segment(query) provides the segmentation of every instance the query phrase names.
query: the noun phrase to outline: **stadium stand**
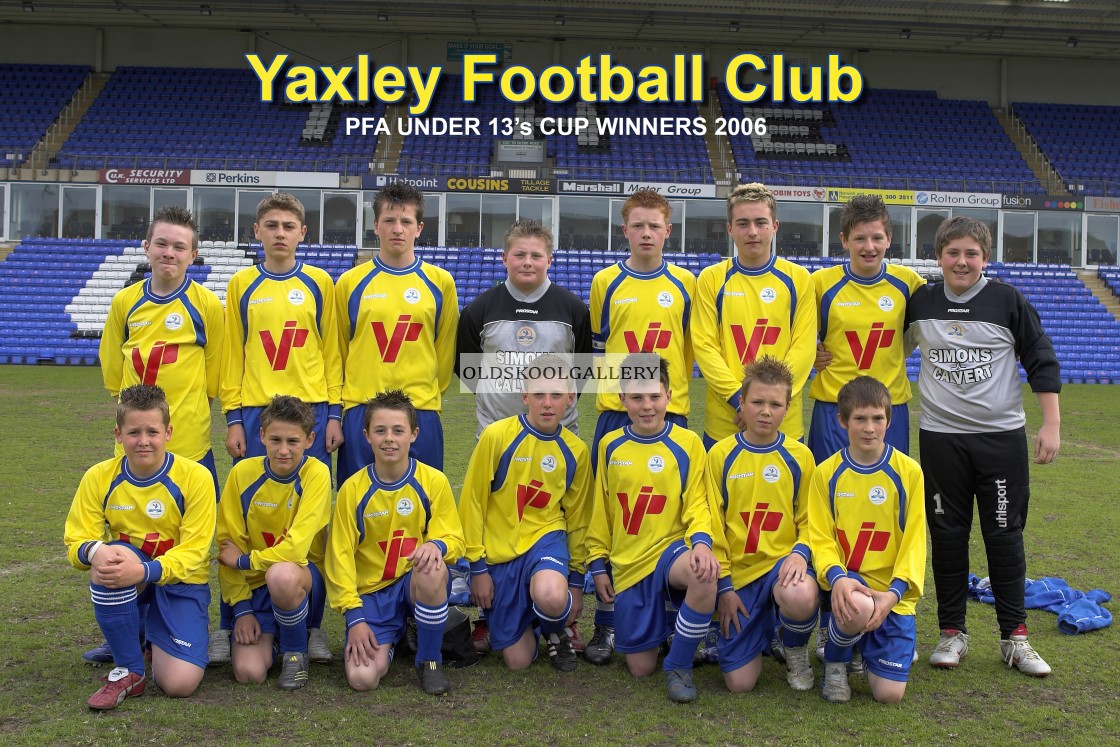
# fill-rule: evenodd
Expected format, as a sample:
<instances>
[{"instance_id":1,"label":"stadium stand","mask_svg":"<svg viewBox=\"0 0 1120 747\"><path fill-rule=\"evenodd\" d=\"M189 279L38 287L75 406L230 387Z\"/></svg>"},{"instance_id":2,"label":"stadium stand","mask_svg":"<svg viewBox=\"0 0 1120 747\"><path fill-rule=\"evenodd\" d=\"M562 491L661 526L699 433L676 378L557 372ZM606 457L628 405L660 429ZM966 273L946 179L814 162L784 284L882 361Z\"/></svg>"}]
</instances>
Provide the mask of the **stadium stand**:
<instances>
[{"instance_id":1,"label":"stadium stand","mask_svg":"<svg viewBox=\"0 0 1120 747\"><path fill-rule=\"evenodd\" d=\"M4 101L5 113L0 123L0 167L17 166L29 156L31 151L69 102L90 72L90 66L64 65L36 65L2 64L0 68L0 100Z\"/></svg>"},{"instance_id":2,"label":"stadium stand","mask_svg":"<svg viewBox=\"0 0 1120 747\"><path fill-rule=\"evenodd\" d=\"M1071 190L1102 196L1120 197L1120 107L1034 103L1014 103L1013 109L1035 141Z\"/></svg>"},{"instance_id":3,"label":"stadium stand","mask_svg":"<svg viewBox=\"0 0 1120 747\"><path fill-rule=\"evenodd\" d=\"M621 130L625 120L651 122L662 118L691 123L697 116L696 107L683 103L647 104L634 99L626 102L616 102L597 111L595 106L581 101L546 105L544 116L559 119L584 118L591 124L587 132L567 135L553 134L546 136L546 154L554 159L558 175L593 180L632 180L679 183L709 183L713 179L705 141L699 134L666 135L628 132Z\"/></svg>"},{"instance_id":4,"label":"stadium stand","mask_svg":"<svg viewBox=\"0 0 1120 747\"><path fill-rule=\"evenodd\" d=\"M89 240L28 239L0 265L0 321L10 332L7 342L0 346L0 363L95 365L97 342L112 296L121 288L144 277L148 268L138 243L120 240ZM1075 383L1120 383L1120 325L1067 265L992 264L987 274L1017 286L1037 308L1063 364L1063 380ZM505 277L500 249L484 247L426 247L416 250L422 259L447 269L455 277L461 307ZM234 272L264 258L258 244L240 248L233 242L202 241L199 258L187 274L224 298L226 284ZM556 250L549 277L588 302L593 274L609 264L626 259L626 253L576 247ZM314 244L299 247L299 259L323 268L336 279L356 261L357 248L351 245ZM668 258L695 273L722 259L716 253L672 253ZM937 277L938 269L932 260L897 260L931 279ZM825 257L788 257L812 271L844 260ZM1120 269L1101 269L1100 275L1116 292L1120 291ZM915 354L907 362L909 376L915 379L919 360Z\"/></svg>"},{"instance_id":5,"label":"stadium stand","mask_svg":"<svg viewBox=\"0 0 1120 747\"><path fill-rule=\"evenodd\" d=\"M502 97L498 89L493 87L480 87L476 99L469 107L469 115L480 119L481 135L451 136L413 133L404 137L400 155L401 173L416 177L451 175L467 177L490 176L490 165L495 137L491 135L488 122L493 118L514 118L514 105ZM428 114L412 123L419 127L423 119L451 118L465 116L464 106L458 93L462 88L462 76L445 74L446 81L437 90Z\"/></svg>"},{"instance_id":6,"label":"stadium stand","mask_svg":"<svg viewBox=\"0 0 1120 747\"><path fill-rule=\"evenodd\" d=\"M735 102L724 88L720 88L720 103L725 116L766 117L769 137L752 139L744 133L730 138L737 163L745 181L762 180L769 183L862 188L935 190L992 193L1046 193L985 102L942 99L933 91L877 89L867 91L858 103L824 109L813 106L791 106L758 110ZM825 146L823 157L818 148Z\"/></svg>"},{"instance_id":7,"label":"stadium stand","mask_svg":"<svg viewBox=\"0 0 1120 747\"><path fill-rule=\"evenodd\" d=\"M64 145L52 165L75 169L94 169L108 167L278 170L336 172L347 174L364 174L376 147L376 137L333 137L334 127L342 116L384 117L386 107L383 101L374 106L333 107L324 125L320 120L320 110L307 105L277 105L260 101L259 83L249 69L205 69L119 67Z\"/></svg>"}]
</instances>

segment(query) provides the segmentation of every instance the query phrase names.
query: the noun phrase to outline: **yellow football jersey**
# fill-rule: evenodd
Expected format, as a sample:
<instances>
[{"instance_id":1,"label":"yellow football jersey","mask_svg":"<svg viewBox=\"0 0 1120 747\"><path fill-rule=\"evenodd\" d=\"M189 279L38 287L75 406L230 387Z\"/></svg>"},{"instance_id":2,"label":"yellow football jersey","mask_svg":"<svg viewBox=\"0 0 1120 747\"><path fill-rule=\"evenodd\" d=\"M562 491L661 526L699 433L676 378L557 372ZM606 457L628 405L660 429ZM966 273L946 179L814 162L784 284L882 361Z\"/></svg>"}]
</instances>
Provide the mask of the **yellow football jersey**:
<instances>
[{"instance_id":1,"label":"yellow football jersey","mask_svg":"<svg viewBox=\"0 0 1120 747\"><path fill-rule=\"evenodd\" d=\"M591 469L587 447L566 428L548 436L530 426L525 415L502 419L485 427L470 459L458 506L466 543L466 557L476 572L490 564L507 563L525 553L544 535L554 531L566 531L571 560L570 571L584 573L585 537L591 514Z\"/></svg>"},{"instance_id":2,"label":"yellow football jersey","mask_svg":"<svg viewBox=\"0 0 1120 747\"><path fill-rule=\"evenodd\" d=\"M324 270L298 262L291 271L282 275L268 273L262 264L240 270L230 279L227 290L225 316L225 350L222 361L221 396L223 411L228 412L244 407L264 407L277 394L288 394L308 403L326 403L341 407L342 367L338 347L333 281Z\"/></svg>"},{"instance_id":3,"label":"yellow football jersey","mask_svg":"<svg viewBox=\"0 0 1120 747\"><path fill-rule=\"evenodd\" d=\"M705 432L712 439L719 440L737 432L736 417L744 365L763 355L770 355L786 361L793 373L792 401L781 430L796 440L803 436L801 394L815 359L817 331L815 298L810 274L803 268L779 257L773 257L763 268L745 269L735 257L703 269L697 281L697 300L692 327L692 339L696 358L707 384Z\"/></svg>"},{"instance_id":4,"label":"yellow football jersey","mask_svg":"<svg viewBox=\"0 0 1120 747\"><path fill-rule=\"evenodd\" d=\"M668 361L672 394L668 412L687 417L690 409L689 386L692 377L693 359L690 325L696 280L687 270L667 262L652 273L638 273L619 262L600 271L593 277L590 299L593 347L595 352L608 354L657 353ZM599 411L624 411L616 392L601 387L597 395L596 406Z\"/></svg>"},{"instance_id":5,"label":"yellow football jersey","mask_svg":"<svg viewBox=\"0 0 1120 747\"><path fill-rule=\"evenodd\" d=\"M689 546L701 543L712 547L712 509L704 479L706 456L701 438L690 430L666 422L663 432L651 437L640 437L627 427L609 433L601 440L596 494L587 542L587 559L592 571L605 570L599 563L610 560L614 592L621 592L653 573L662 554L671 543L687 538Z\"/></svg>"},{"instance_id":6,"label":"yellow football jersey","mask_svg":"<svg viewBox=\"0 0 1120 747\"><path fill-rule=\"evenodd\" d=\"M89 569L79 552L83 545L96 541L124 541L139 549L150 558L148 580L161 584L179 583L206 584L209 578L210 548L214 538L216 507L212 477L208 470L191 460L168 453L160 470L150 477L141 480L131 472L125 457L118 457L96 464L85 473L74 496L66 521L64 539L71 564L81 570Z\"/></svg>"},{"instance_id":7,"label":"yellow football jersey","mask_svg":"<svg viewBox=\"0 0 1120 747\"><path fill-rule=\"evenodd\" d=\"M893 405L903 405L911 399L911 389L905 367L906 354L903 336L906 307L912 293L926 281L908 267L886 263L876 278L862 278L851 272L849 265L845 264L817 270L812 276L819 312L819 335L833 359L827 367L818 372L810 387L810 396L817 401L835 403L841 386L860 375L871 375L888 387Z\"/></svg>"},{"instance_id":8,"label":"yellow football jersey","mask_svg":"<svg viewBox=\"0 0 1120 747\"><path fill-rule=\"evenodd\" d=\"M189 278L169 296L156 296L150 291L150 279L121 289L113 298L99 347L104 385L115 398L123 389L136 384L157 385L164 390L169 406L174 436L168 447L176 453L196 461L202 459L210 450L211 417L209 399L218 396L220 367L223 348L223 312L221 303L214 293ZM117 444L116 454L123 457L123 449Z\"/></svg>"},{"instance_id":9,"label":"yellow football jersey","mask_svg":"<svg viewBox=\"0 0 1120 747\"><path fill-rule=\"evenodd\" d=\"M232 467L223 490L218 509L217 544L228 538L245 552L241 562L247 568L239 570L220 565L218 574L223 600L232 605L251 599L251 591L265 584L265 573L274 563L289 562L306 567L316 540L329 521L331 505L331 480L329 468L318 460L305 455L299 467L287 477L279 477L270 471L267 457L244 458Z\"/></svg>"},{"instance_id":10,"label":"yellow football jersey","mask_svg":"<svg viewBox=\"0 0 1120 747\"><path fill-rule=\"evenodd\" d=\"M822 589L831 589L829 578L849 571L858 573L872 589L883 592L893 587L902 598L892 611L902 614L913 614L917 600L922 596L927 554L923 474L917 462L888 445L877 464L866 466L853 462L846 448L818 465L812 479L809 503L809 536L815 568Z\"/></svg>"},{"instance_id":11,"label":"yellow football jersey","mask_svg":"<svg viewBox=\"0 0 1120 747\"><path fill-rule=\"evenodd\" d=\"M404 269L389 268L376 258L344 273L337 283L335 293L343 374L342 400L345 409L364 403L380 392L395 388L403 389L417 409L440 411L442 395L452 378L459 310L455 284L450 274L441 268L418 260Z\"/></svg>"},{"instance_id":12,"label":"yellow football jersey","mask_svg":"<svg viewBox=\"0 0 1120 747\"><path fill-rule=\"evenodd\" d=\"M714 522L717 554L721 564L721 586L726 577L736 590L768 574L776 564L791 553L798 553L809 563L811 559L807 528L809 488L815 462L808 447L781 433L769 446L754 446L740 433L721 440L708 453L707 480L708 488L719 508Z\"/></svg>"},{"instance_id":13,"label":"yellow football jersey","mask_svg":"<svg viewBox=\"0 0 1120 747\"><path fill-rule=\"evenodd\" d=\"M448 480L443 472L410 458L408 472L395 483L382 483L371 465L351 476L339 489L328 538L324 575L332 608L343 614L362 607L361 595L372 593L389 586L411 570L408 558L418 546L426 542L436 543L441 549L447 564L453 564L463 555L463 533Z\"/></svg>"}]
</instances>

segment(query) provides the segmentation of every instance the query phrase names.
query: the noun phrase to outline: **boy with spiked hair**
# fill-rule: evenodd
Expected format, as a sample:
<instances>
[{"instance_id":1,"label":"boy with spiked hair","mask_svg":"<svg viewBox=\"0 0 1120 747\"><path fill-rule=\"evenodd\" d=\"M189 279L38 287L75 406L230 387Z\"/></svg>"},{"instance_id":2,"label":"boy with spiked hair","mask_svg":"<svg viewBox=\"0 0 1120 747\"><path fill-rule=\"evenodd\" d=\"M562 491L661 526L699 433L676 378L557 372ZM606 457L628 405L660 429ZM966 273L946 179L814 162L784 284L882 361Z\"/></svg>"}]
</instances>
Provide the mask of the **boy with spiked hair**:
<instances>
[{"instance_id":1,"label":"boy with spiked hair","mask_svg":"<svg viewBox=\"0 0 1120 747\"><path fill-rule=\"evenodd\" d=\"M691 431L665 420L672 395L668 363L657 354L630 354L620 365L624 375L619 396L632 424L608 434L600 441L597 477L597 491L587 545L587 555L598 598L614 604L616 649L624 654L631 675L642 678L655 672L659 649L668 637L665 610L667 602L678 609L673 640L664 664L669 699L675 702L693 702L699 696L692 680L693 655L707 632L715 607L716 583L721 568L712 551L712 508L704 481L705 453L701 439ZM651 371L655 376L625 376L628 371Z\"/></svg>"},{"instance_id":2,"label":"boy with spiked hair","mask_svg":"<svg viewBox=\"0 0 1120 747\"><path fill-rule=\"evenodd\" d=\"M452 378L459 311L455 282L446 270L417 259L414 246L423 228L424 195L414 187L397 181L381 190L374 200L375 228L381 244L377 257L344 273L337 282L335 296L343 374L343 438L336 475L339 485L374 459L363 433L366 403L378 392L399 388L407 394L416 409L419 437L412 445L412 456L440 471L443 467L442 396Z\"/></svg>"},{"instance_id":3,"label":"boy with spiked hair","mask_svg":"<svg viewBox=\"0 0 1120 747\"><path fill-rule=\"evenodd\" d=\"M152 675L165 694L174 697L189 697L201 682L206 664L209 553L214 534L215 506L211 474L196 462L165 451L172 434L168 402L159 386L135 385L121 390L117 408L115 435L125 454L100 463L87 470L76 492L67 517L64 536L69 561L76 569L89 571L94 615L111 651L115 667L104 679L105 684L86 701L91 709L108 710L145 691L145 655L140 640L141 625L151 649Z\"/></svg>"},{"instance_id":4,"label":"boy with spiked hair","mask_svg":"<svg viewBox=\"0 0 1120 747\"><path fill-rule=\"evenodd\" d=\"M590 493L590 459L585 445L561 424L576 397L569 360L557 355L544 353L524 367L522 400L527 413L499 420L484 429L469 462L459 504L470 568L472 601L487 614L492 649L502 651L504 663L514 671L529 667L539 652L534 627L545 637L551 665L559 671L572 671L578 662L565 626L580 616L584 573L585 536L592 509Z\"/></svg>"},{"instance_id":5,"label":"boy with spiked hair","mask_svg":"<svg viewBox=\"0 0 1120 747\"><path fill-rule=\"evenodd\" d=\"M451 683L442 670L441 644L448 613L449 563L453 563L463 554L463 533L448 480L443 473L408 454L418 435L416 411L407 395L401 390L388 390L372 398L364 408L364 433L374 461L350 477L340 488L329 535L326 564L326 581L332 607L344 615L346 626L345 665L347 681L355 691L375 690L386 673L393 658L394 645L405 632L406 616L414 616L417 627L416 669L424 693L441 696L451 690Z\"/></svg>"},{"instance_id":6,"label":"boy with spiked hair","mask_svg":"<svg viewBox=\"0 0 1120 747\"><path fill-rule=\"evenodd\" d=\"M903 699L916 645L915 607L922 594L926 563L925 506L923 502L924 480L919 464L884 441L892 411L888 388L872 377L862 375L842 386L838 395L838 416L849 437L849 446L818 465L811 482L808 525L814 567L821 588L829 591L833 614L828 625L821 696L829 702L847 702L852 697L847 674L854 646L860 649L874 700L895 703Z\"/></svg>"},{"instance_id":7,"label":"boy with spiked hair","mask_svg":"<svg viewBox=\"0 0 1120 747\"><path fill-rule=\"evenodd\" d=\"M664 245L672 230L670 204L663 195L651 190L638 190L625 200L621 208L624 235L629 243L630 257L598 272L592 281L590 298L593 349L598 354L656 353L669 361L671 395L665 416L668 421L685 429L690 408L689 389L693 365L693 354L689 331L696 281L692 273L664 260ZM592 458L597 459L600 442L605 435L631 423L627 411L618 397L601 386L595 400L599 413L591 450ZM614 649L614 622L612 606L597 600L594 634L584 650L585 659L594 664L608 664Z\"/></svg>"},{"instance_id":8,"label":"boy with spiked hair","mask_svg":"<svg viewBox=\"0 0 1120 747\"><path fill-rule=\"evenodd\" d=\"M743 429L738 408L743 366L762 355L772 355L786 361L794 376L791 406L782 426L785 433L796 440L803 436L801 393L814 362L816 347L816 308L811 277L805 269L771 253L771 244L778 227L774 197L762 184L755 183L737 186L728 197L728 232L735 242L736 256L702 270L697 282L697 300L692 328L693 349L707 385L704 440L706 447Z\"/></svg>"},{"instance_id":9,"label":"boy with spiked hair","mask_svg":"<svg viewBox=\"0 0 1120 747\"><path fill-rule=\"evenodd\" d=\"M779 431L789 407L794 378L786 362L764 355L745 367L739 407L744 430L717 443L708 454L707 477L708 491L716 503L714 527L716 553L721 565L718 608L722 635L718 642L719 662L727 688L734 693L753 690L761 670L761 655L773 631L775 613L780 624L789 686L796 690L811 690L814 680L808 654L808 642L816 622L819 589L813 572L807 527L809 488L815 465L808 448Z\"/></svg>"},{"instance_id":10,"label":"boy with spiked hair","mask_svg":"<svg viewBox=\"0 0 1120 747\"><path fill-rule=\"evenodd\" d=\"M1052 670L1028 642L1024 604L1025 555L1023 537L1030 493L1028 454L1018 365L1022 364L1043 416L1034 447L1035 464L1052 463L1060 447L1060 365L1035 309L1015 287L986 278L982 272L990 257L992 242L988 227L978 220L961 216L943 222L935 236L936 254L945 282L928 285L915 294L907 311L907 342L920 346L923 357L919 381L922 404L919 435L921 459L926 472L926 506L933 552L932 559L941 637L929 661L934 667L955 668L969 650L965 623L969 537L976 503L986 551L1000 633L1000 653L1005 664L1031 676L1046 677Z\"/></svg>"},{"instance_id":11,"label":"boy with spiked hair","mask_svg":"<svg viewBox=\"0 0 1120 747\"><path fill-rule=\"evenodd\" d=\"M326 596L321 570L308 556L329 520L331 484L329 467L307 454L314 440L315 412L311 406L292 396L278 394L260 414L258 439L264 444L265 456L243 458L230 470L220 502L217 537L219 548L219 580L223 599L232 609L234 620L232 659L234 678L239 682L264 682L273 660L274 641L283 661L277 685L282 689L298 689L308 682L308 628L318 627L313 610L321 610Z\"/></svg>"}]
</instances>

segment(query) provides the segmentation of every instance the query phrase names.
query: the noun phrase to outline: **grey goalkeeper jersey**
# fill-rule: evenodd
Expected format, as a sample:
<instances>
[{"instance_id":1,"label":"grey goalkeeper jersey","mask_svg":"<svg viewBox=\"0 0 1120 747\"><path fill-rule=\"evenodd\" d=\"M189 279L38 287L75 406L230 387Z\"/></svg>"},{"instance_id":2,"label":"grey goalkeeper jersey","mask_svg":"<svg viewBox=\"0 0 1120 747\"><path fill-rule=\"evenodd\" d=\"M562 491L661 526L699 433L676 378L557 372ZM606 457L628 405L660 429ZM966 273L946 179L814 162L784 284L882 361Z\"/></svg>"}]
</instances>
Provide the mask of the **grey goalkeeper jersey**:
<instances>
[{"instance_id":1,"label":"grey goalkeeper jersey","mask_svg":"<svg viewBox=\"0 0 1120 747\"><path fill-rule=\"evenodd\" d=\"M489 423L525 412L521 397L522 384L520 367L542 353L591 354L590 313L580 298L546 279L544 284L528 297L522 294L507 281L482 293L463 309L459 323L456 363L456 372L475 394L479 434ZM578 435L578 407L573 404L562 419L562 424ZM482 377L472 380L466 369L477 363L479 356L483 356Z\"/></svg>"},{"instance_id":2,"label":"grey goalkeeper jersey","mask_svg":"<svg viewBox=\"0 0 1120 747\"><path fill-rule=\"evenodd\" d=\"M906 308L906 343L921 348L919 383L921 406L920 428L928 431L959 433L986 433L1010 431L1025 426L1021 384L1017 363L1022 362L1033 392L1061 392L1060 367L1051 342L1044 332L1038 314L1018 289L1007 284L984 277L962 296L956 296L941 283L925 285L913 294Z\"/></svg>"}]
</instances>

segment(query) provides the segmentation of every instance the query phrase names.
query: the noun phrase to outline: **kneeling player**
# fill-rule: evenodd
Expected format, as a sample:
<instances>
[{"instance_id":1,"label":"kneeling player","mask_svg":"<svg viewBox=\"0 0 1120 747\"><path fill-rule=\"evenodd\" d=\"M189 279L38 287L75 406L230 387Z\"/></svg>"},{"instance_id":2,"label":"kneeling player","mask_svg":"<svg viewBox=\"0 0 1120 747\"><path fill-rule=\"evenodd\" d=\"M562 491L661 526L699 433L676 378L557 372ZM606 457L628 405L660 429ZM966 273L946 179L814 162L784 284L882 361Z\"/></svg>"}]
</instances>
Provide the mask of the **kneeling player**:
<instances>
[{"instance_id":1,"label":"kneeling player","mask_svg":"<svg viewBox=\"0 0 1120 747\"><path fill-rule=\"evenodd\" d=\"M763 647L773 631L774 613L780 622L787 669L787 681L794 690L811 690L814 679L808 655L808 642L816 621L819 589L811 566L807 527L809 485L815 464L810 449L779 431L789 406L794 378L787 364L767 355L747 365L740 395L739 416L745 430L718 442L708 454L707 488L718 504L713 524L722 574L719 583L719 608L722 637L718 641L719 662L729 691L751 692L760 674Z\"/></svg>"},{"instance_id":2,"label":"kneeling player","mask_svg":"<svg viewBox=\"0 0 1120 747\"><path fill-rule=\"evenodd\" d=\"M641 678L655 671L659 647L668 637L665 610L666 601L678 608L675 635L663 665L671 701L692 702L698 697L692 678L693 653L706 634L715 607L716 585L720 568L712 552L712 512L704 482L705 452L701 439L695 433L665 420L670 399L668 363L658 355L639 354L626 357L621 369L652 368L655 377L628 377L619 396L632 424L605 435L600 442L597 475L598 493L588 537L588 558L598 597L615 606L615 649L624 654L630 673Z\"/></svg>"},{"instance_id":3,"label":"kneeling player","mask_svg":"<svg viewBox=\"0 0 1120 747\"><path fill-rule=\"evenodd\" d=\"M922 593L926 562L925 508L923 475L917 463L884 441L893 409L887 387L872 377L862 376L849 381L838 391L838 416L848 435L849 446L818 465L813 475L809 503L809 538L820 585L831 592L832 615L825 647L822 697L832 703L851 700L847 666L855 645L862 654L873 699L896 704L903 698L916 645L915 606Z\"/></svg>"},{"instance_id":4,"label":"kneeling player","mask_svg":"<svg viewBox=\"0 0 1120 747\"><path fill-rule=\"evenodd\" d=\"M263 683L272 664L274 643L278 643L282 664L277 686L289 690L301 688L308 680L308 630L313 608L321 608L326 593L321 571L308 558L310 549L329 520L331 480L328 466L304 453L314 444L315 409L295 397L279 395L260 414L260 438L267 456L244 458L232 467L220 500L217 538L219 546L219 580L224 602L232 606L235 621L231 657L236 681Z\"/></svg>"},{"instance_id":5,"label":"kneeling player","mask_svg":"<svg viewBox=\"0 0 1120 747\"><path fill-rule=\"evenodd\" d=\"M390 390L379 394L365 404L364 436L372 449L374 462L350 476L339 490L327 547L326 577L331 606L344 615L346 624L345 668L348 684L357 691L374 690L387 672L393 657L394 645L404 634L407 616L414 616L418 630L415 664L423 692L434 695L449 693L452 684L442 670L441 644L448 613L449 562L453 563L463 554L463 535L449 482L443 473L409 456L409 450L419 434L415 407L401 390Z\"/></svg>"},{"instance_id":6,"label":"kneeling player","mask_svg":"<svg viewBox=\"0 0 1120 747\"><path fill-rule=\"evenodd\" d=\"M568 364L562 357L545 353L526 366L522 397L527 413L497 421L484 428L468 466L459 506L471 570L471 598L487 615L493 650L501 650L505 664L513 670L527 669L538 653L536 627L545 638L551 665L559 671L572 671L577 659L564 625L578 618L582 609L584 539L591 512L589 455L583 443L560 423L576 398Z\"/></svg>"},{"instance_id":7,"label":"kneeling player","mask_svg":"<svg viewBox=\"0 0 1120 747\"><path fill-rule=\"evenodd\" d=\"M165 451L172 434L168 404L162 388L137 384L121 391L117 408L115 435L125 454L100 463L85 472L66 519L65 540L69 561L80 570L89 569L94 616L111 649L115 666L103 685L87 702L93 710L115 709L124 699L142 694L146 688L145 659L140 640L140 604L146 604L145 637L151 645L152 674L162 691L172 697L187 697L197 689L206 667L209 552L214 533L215 509L213 477L204 466Z\"/></svg>"}]
</instances>

